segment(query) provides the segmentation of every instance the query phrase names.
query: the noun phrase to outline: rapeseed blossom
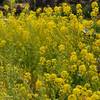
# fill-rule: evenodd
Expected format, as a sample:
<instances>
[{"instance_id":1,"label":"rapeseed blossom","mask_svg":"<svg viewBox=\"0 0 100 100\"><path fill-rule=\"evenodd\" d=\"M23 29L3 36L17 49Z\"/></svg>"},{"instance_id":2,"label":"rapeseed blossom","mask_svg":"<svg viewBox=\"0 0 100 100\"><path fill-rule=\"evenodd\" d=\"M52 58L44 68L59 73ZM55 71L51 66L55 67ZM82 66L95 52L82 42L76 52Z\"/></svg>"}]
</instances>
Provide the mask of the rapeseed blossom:
<instances>
[{"instance_id":1,"label":"rapeseed blossom","mask_svg":"<svg viewBox=\"0 0 100 100\"><path fill-rule=\"evenodd\" d=\"M40 89L42 86L42 82L38 79L36 82L36 90Z\"/></svg>"},{"instance_id":2,"label":"rapeseed blossom","mask_svg":"<svg viewBox=\"0 0 100 100\"><path fill-rule=\"evenodd\" d=\"M17 100L23 99L30 100L51 100L55 99L60 100L100 100L100 72L99 68L100 64L100 34L99 29L100 25L100 21L97 17L99 13L99 5L95 0L91 5L92 10L90 19L85 19L84 13L84 9L83 9L81 4L76 4L76 15L74 12L74 15L70 4L64 3L58 6L53 7L47 6L49 7L39 8L34 11L29 11L29 5L26 6L19 15L15 16L15 7L10 14L9 9L5 4L6 13L4 16L2 11L0 11L0 100L9 99L13 98Z\"/></svg>"},{"instance_id":3,"label":"rapeseed blossom","mask_svg":"<svg viewBox=\"0 0 100 100\"><path fill-rule=\"evenodd\" d=\"M23 79L27 82L31 81L31 74L28 72L26 72L23 77Z\"/></svg>"},{"instance_id":4,"label":"rapeseed blossom","mask_svg":"<svg viewBox=\"0 0 100 100\"><path fill-rule=\"evenodd\" d=\"M57 77L56 74L52 74L49 76L50 80L50 81L54 81Z\"/></svg>"},{"instance_id":5,"label":"rapeseed blossom","mask_svg":"<svg viewBox=\"0 0 100 100\"><path fill-rule=\"evenodd\" d=\"M62 94L67 94L71 93L71 86L69 84L65 84L61 87L60 92L60 94L64 95Z\"/></svg>"},{"instance_id":6,"label":"rapeseed blossom","mask_svg":"<svg viewBox=\"0 0 100 100\"><path fill-rule=\"evenodd\" d=\"M77 96L73 94L72 94L68 96L68 100L77 100Z\"/></svg>"},{"instance_id":7,"label":"rapeseed blossom","mask_svg":"<svg viewBox=\"0 0 100 100\"><path fill-rule=\"evenodd\" d=\"M80 65L79 68L79 72L81 75L85 75L86 71L86 66L84 65Z\"/></svg>"},{"instance_id":8,"label":"rapeseed blossom","mask_svg":"<svg viewBox=\"0 0 100 100\"><path fill-rule=\"evenodd\" d=\"M61 7L59 7L55 6L54 9L55 14L60 14L61 12Z\"/></svg>"},{"instance_id":9,"label":"rapeseed blossom","mask_svg":"<svg viewBox=\"0 0 100 100\"><path fill-rule=\"evenodd\" d=\"M66 71L62 71L61 73L61 77L64 78L68 78L69 77L69 73Z\"/></svg>"},{"instance_id":10,"label":"rapeseed blossom","mask_svg":"<svg viewBox=\"0 0 100 100\"><path fill-rule=\"evenodd\" d=\"M61 78L55 78L55 82L54 80L55 85L59 87L63 85L64 84L64 80Z\"/></svg>"},{"instance_id":11,"label":"rapeseed blossom","mask_svg":"<svg viewBox=\"0 0 100 100\"><path fill-rule=\"evenodd\" d=\"M65 46L62 44L61 43L58 47L59 51L62 52L65 50Z\"/></svg>"},{"instance_id":12,"label":"rapeseed blossom","mask_svg":"<svg viewBox=\"0 0 100 100\"><path fill-rule=\"evenodd\" d=\"M46 51L47 47L46 46L42 46L41 48L40 46L40 54L43 55L47 52Z\"/></svg>"},{"instance_id":13,"label":"rapeseed blossom","mask_svg":"<svg viewBox=\"0 0 100 100\"><path fill-rule=\"evenodd\" d=\"M99 7L97 2L95 1L91 3L92 10L91 15L92 19L94 17L98 17L97 16L99 12Z\"/></svg>"},{"instance_id":14,"label":"rapeseed blossom","mask_svg":"<svg viewBox=\"0 0 100 100\"><path fill-rule=\"evenodd\" d=\"M72 62L76 62L78 60L76 52L72 52L70 58L71 63Z\"/></svg>"}]
</instances>

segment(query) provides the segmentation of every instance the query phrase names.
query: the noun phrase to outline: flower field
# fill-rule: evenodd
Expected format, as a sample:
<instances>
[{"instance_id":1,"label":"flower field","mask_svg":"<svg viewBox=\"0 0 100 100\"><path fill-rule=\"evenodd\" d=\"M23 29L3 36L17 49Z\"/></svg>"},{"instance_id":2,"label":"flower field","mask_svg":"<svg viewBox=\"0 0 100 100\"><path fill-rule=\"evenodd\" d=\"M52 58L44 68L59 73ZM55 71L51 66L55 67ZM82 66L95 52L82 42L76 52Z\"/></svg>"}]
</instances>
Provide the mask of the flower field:
<instances>
[{"instance_id":1,"label":"flower field","mask_svg":"<svg viewBox=\"0 0 100 100\"><path fill-rule=\"evenodd\" d=\"M97 2L91 2L91 9L92 9L90 14L91 18L86 20L84 17L83 10L81 4L76 4L76 16L73 12L70 5L63 2L61 6L56 6L53 8L49 7L44 7L44 9L39 8L35 11L28 10L28 4L21 13L17 17L15 14L15 9L12 9L12 11L7 13L6 17L1 10L0 13L0 100L100 100L100 19L98 19L99 11L99 7ZM5 9L8 10L8 6L5 6Z\"/></svg>"}]
</instances>

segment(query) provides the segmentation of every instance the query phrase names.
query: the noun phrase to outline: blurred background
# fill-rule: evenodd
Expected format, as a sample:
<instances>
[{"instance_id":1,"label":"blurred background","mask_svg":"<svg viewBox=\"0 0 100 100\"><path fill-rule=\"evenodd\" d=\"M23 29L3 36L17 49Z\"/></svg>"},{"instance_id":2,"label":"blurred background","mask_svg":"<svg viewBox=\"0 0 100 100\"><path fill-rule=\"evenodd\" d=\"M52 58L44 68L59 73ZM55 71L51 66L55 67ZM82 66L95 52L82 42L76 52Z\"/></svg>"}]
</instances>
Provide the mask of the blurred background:
<instances>
[{"instance_id":1,"label":"blurred background","mask_svg":"<svg viewBox=\"0 0 100 100\"><path fill-rule=\"evenodd\" d=\"M24 6L24 4L28 3L30 5L30 9L32 10L36 10L38 8L43 8L47 6L49 6L53 8L54 6L58 6L62 4L60 3L66 2L70 4L71 4L73 13L75 13L75 8L76 4L81 3L83 7L83 12L86 17L90 17L91 7L90 6L92 1L97 1L99 5L99 9L100 7L100 0L0 0L0 9L4 9L1 7L6 4L9 5L10 5L11 2L14 2L16 6L17 5L19 7L15 7L18 8L19 11L22 7L23 8L23 6L21 7L20 8L19 4L23 4Z\"/></svg>"}]
</instances>

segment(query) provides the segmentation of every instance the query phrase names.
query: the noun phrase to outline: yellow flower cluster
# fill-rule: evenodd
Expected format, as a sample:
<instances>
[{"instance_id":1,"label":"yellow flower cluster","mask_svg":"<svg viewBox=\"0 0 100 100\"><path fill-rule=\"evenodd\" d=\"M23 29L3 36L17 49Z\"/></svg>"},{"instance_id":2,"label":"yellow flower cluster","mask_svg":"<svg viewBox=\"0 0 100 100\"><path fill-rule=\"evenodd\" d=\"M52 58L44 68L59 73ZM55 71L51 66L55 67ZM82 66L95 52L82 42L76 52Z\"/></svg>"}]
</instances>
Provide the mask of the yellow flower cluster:
<instances>
[{"instance_id":1,"label":"yellow flower cluster","mask_svg":"<svg viewBox=\"0 0 100 100\"><path fill-rule=\"evenodd\" d=\"M36 90L40 89L42 86L42 82L39 80L37 80L36 83Z\"/></svg>"},{"instance_id":2,"label":"yellow flower cluster","mask_svg":"<svg viewBox=\"0 0 100 100\"><path fill-rule=\"evenodd\" d=\"M83 16L82 5L77 3L76 8L77 13L76 15L72 13L72 10L70 5L66 3L60 5L53 8L49 7L44 7L43 9L39 8L35 11L28 11L29 5L26 6L24 10L19 14L21 15L15 16L14 13L15 9L12 9L13 13L8 13L4 17L3 12L0 12L0 100L14 100L72 100L100 100L100 29L99 31L100 24L100 20L97 20L96 17L99 13L98 9L99 9L97 2L94 2L90 5L92 6L91 19L84 19ZM5 7L6 11L8 8L6 5Z\"/></svg>"},{"instance_id":3,"label":"yellow flower cluster","mask_svg":"<svg viewBox=\"0 0 100 100\"><path fill-rule=\"evenodd\" d=\"M70 58L71 63L72 62L76 62L78 60L76 52L72 52Z\"/></svg>"},{"instance_id":4,"label":"yellow flower cluster","mask_svg":"<svg viewBox=\"0 0 100 100\"><path fill-rule=\"evenodd\" d=\"M72 11L71 12L71 8L68 4L64 3L63 4L62 8L65 15L69 15Z\"/></svg>"},{"instance_id":5,"label":"yellow flower cluster","mask_svg":"<svg viewBox=\"0 0 100 100\"><path fill-rule=\"evenodd\" d=\"M41 48L40 46L40 54L43 55L47 52L46 51L47 47L46 46L42 46Z\"/></svg>"},{"instance_id":6,"label":"yellow flower cluster","mask_svg":"<svg viewBox=\"0 0 100 100\"><path fill-rule=\"evenodd\" d=\"M95 1L91 3L92 10L91 15L92 19L94 17L98 17L97 16L99 13L99 7L97 2Z\"/></svg>"},{"instance_id":7,"label":"yellow flower cluster","mask_svg":"<svg viewBox=\"0 0 100 100\"><path fill-rule=\"evenodd\" d=\"M77 4L76 6L77 14L78 17L80 21L81 20L83 19L83 13L81 4Z\"/></svg>"},{"instance_id":8,"label":"yellow flower cluster","mask_svg":"<svg viewBox=\"0 0 100 100\"><path fill-rule=\"evenodd\" d=\"M48 15L52 15L53 11L54 10L50 7L46 8L44 8L44 12Z\"/></svg>"},{"instance_id":9,"label":"yellow flower cluster","mask_svg":"<svg viewBox=\"0 0 100 100\"><path fill-rule=\"evenodd\" d=\"M80 65L79 68L79 74L84 75L86 74L86 66L84 65Z\"/></svg>"},{"instance_id":10,"label":"yellow flower cluster","mask_svg":"<svg viewBox=\"0 0 100 100\"><path fill-rule=\"evenodd\" d=\"M55 6L54 9L55 14L58 14L58 16L61 12L61 7L59 7Z\"/></svg>"},{"instance_id":11,"label":"yellow flower cluster","mask_svg":"<svg viewBox=\"0 0 100 100\"><path fill-rule=\"evenodd\" d=\"M62 44L61 43L58 47L59 51L62 52L65 50L65 46Z\"/></svg>"},{"instance_id":12,"label":"yellow flower cluster","mask_svg":"<svg viewBox=\"0 0 100 100\"><path fill-rule=\"evenodd\" d=\"M100 20L99 20L96 22L97 26L100 26Z\"/></svg>"},{"instance_id":13,"label":"yellow flower cluster","mask_svg":"<svg viewBox=\"0 0 100 100\"><path fill-rule=\"evenodd\" d=\"M31 74L28 72L26 72L23 76L23 78L28 84L31 80Z\"/></svg>"}]
</instances>

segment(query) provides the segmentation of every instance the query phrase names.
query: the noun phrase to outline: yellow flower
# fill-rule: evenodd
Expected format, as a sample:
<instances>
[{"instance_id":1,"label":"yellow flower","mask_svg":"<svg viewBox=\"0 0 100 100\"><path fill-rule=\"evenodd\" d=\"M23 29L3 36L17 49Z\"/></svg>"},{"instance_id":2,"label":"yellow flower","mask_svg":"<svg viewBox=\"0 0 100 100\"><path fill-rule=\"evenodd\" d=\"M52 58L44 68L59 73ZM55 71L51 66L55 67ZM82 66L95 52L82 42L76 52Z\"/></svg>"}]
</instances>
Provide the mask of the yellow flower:
<instances>
[{"instance_id":1,"label":"yellow flower","mask_svg":"<svg viewBox=\"0 0 100 100\"><path fill-rule=\"evenodd\" d=\"M82 89L82 86L80 85L76 85L76 88Z\"/></svg>"},{"instance_id":2,"label":"yellow flower","mask_svg":"<svg viewBox=\"0 0 100 100\"><path fill-rule=\"evenodd\" d=\"M92 90L88 90L86 91L89 97L92 96Z\"/></svg>"},{"instance_id":3,"label":"yellow flower","mask_svg":"<svg viewBox=\"0 0 100 100\"><path fill-rule=\"evenodd\" d=\"M100 39L97 39L94 44L96 45L94 46L100 47Z\"/></svg>"},{"instance_id":4,"label":"yellow flower","mask_svg":"<svg viewBox=\"0 0 100 100\"><path fill-rule=\"evenodd\" d=\"M66 93L70 93L71 91L71 86L68 84L64 84L63 87L63 92Z\"/></svg>"},{"instance_id":5,"label":"yellow flower","mask_svg":"<svg viewBox=\"0 0 100 100\"><path fill-rule=\"evenodd\" d=\"M35 98L39 96L40 95L36 93L32 95L35 97Z\"/></svg>"},{"instance_id":6,"label":"yellow flower","mask_svg":"<svg viewBox=\"0 0 100 100\"><path fill-rule=\"evenodd\" d=\"M76 62L78 59L76 53L77 52L72 52L70 58L71 63L72 62Z\"/></svg>"},{"instance_id":7,"label":"yellow flower","mask_svg":"<svg viewBox=\"0 0 100 100\"><path fill-rule=\"evenodd\" d=\"M68 4L64 2L63 4L62 2L62 5L63 7L68 5Z\"/></svg>"},{"instance_id":8,"label":"yellow flower","mask_svg":"<svg viewBox=\"0 0 100 100\"><path fill-rule=\"evenodd\" d=\"M46 51L47 47L46 46L42 46L41 48L40 46L40 54L43 55L47 52Z\"/></svg>"},{"instance_id":9,"label":"yellow flower","mask_svg":"<svg viewBox=\"0 0 100 100\"><path fill-rule=\"evenodd\" d=\"M26 94L26 90L27 91L25 86L21 85L20 88L20 90L22 94Z\"/></svg>"},{"instance_id":10,"label":"yellow flower","mask_svg":"<svg viewBox=\"0 0 100 100\"><path fill-rule=\"evenodd\" d=\"M93 35L94 33L94 29L93 28L91 29L85 34L89 35Z\"/></svg>"},{"instance_id":11,"label":"yellow flower","mask_svg":"<svg viewBox=\"0 0 100 100\"><path fill-rule=\"evenodd\" d=\"M94 92L98 95L99 95L100 98L100 91L99 91Z\"/></svg>"},{"instance_id":12,"label":"yellow flower","mask_svg":"<svg viewBox=\"0 0 100 100\"><path fill-rule=\"evenodd\" d=\"M73 94L78 96L79 94L80 96L81 90L78 88L74 88L73 90Z\"/></svg>"},{"instance_id":13,"label":"yellow flower","mask_svg":"<svg viewBox=\"0 0 100 100\"><path fill-rule=\"evenodd\" d=\"M61 7L59 7L55 6L54 9L55 13L57 14L61 13Z\"/></svg>"},{"instance_id":14,"label":"yellow flower","mask_svg":"<svg viewBox=\"0 0 100 100\"><path fill-rule=\"evenodd\" d=\"M56 27L56 25L54 21L50 21L47 23L48 29L52 29Z\"/></svg>"},{"instance_id":15,"label":"yellow flower","mask_svg":"<svg viewBox=\"0 0 100 100\"><path fill-rule=\"evenodd\" d=\"M88 20L90 21L86 20L83 20L82 22L84 27L89 28L91 28L93 24L93 20Z\"/></svg>"},{"instance_id":16,"label":"yellow flower","mask_svg":"<svg viewBox=\"0 0 100 100\"><path fill-rule=\"evenodd\" d=\"M83 13L82 9L78 9L77 11L77 15L78 14L82 15L82 11Z\"/></svg>"},{"instance_id":17,"label":"yellow flower","mask_svg":"<svg viewBox=\"0 0 100 100\"><path fill-rule=\"evenodd\" d=\"M84 65L80 65L79 68L79 72L82 76L83 75L86 73L86 66Z\"/></svg>"},{"instance_id":18,"label":"yellow flower","mask_svg":"<svg viewBox=\"0 0 100 100\"><path fill-rule=\"evenodd\" d=\"M67 27L66 26L62 26L60 29L61 33L66 33L67 31Z\"/></svg>"},{"instance_id":19,"label":"yellow flower","mask_svg":"<svg viewBox=\"0 0 100 100\"><path fill-rule=\"evenodd\" d=\"M97 72L93 71L88 71L89 76L92 77L97 75Z\"/></svg>"},{"instance_id":20,"label":"yellow flower","mask_svg":"<svg viewBox=\"0 0 100 100\"><path fill-rule=\"evenodd\" d=\"M73 73L77 71L77 65L74 65L70 66L70 71Z\"/></svg>"},{"instance_id":21,"label":"yellow flower","mask_svg":"<svg viewBox=\"0 0 100 100\"><path fill-rule=\"evenodd\" d=\"M48 7L44 9L44 11L47 15L51 15L53 13L53 9L50 7Z\"/></svg>"},{"instance_id":22,"label":"yellow flower","mask_svg":"<svg viewBox=\"0 0 100 100\"><path fill-rule=\"evenodd\" d=\"M63 12L68 15L71 13L71 7L67 5L68 6L63 6Z\"/></svg>"},{"instance_id":23,"label":"yellow flower","mask_svg":"<svg viewBox=\"0 0 100 100\"><path fill-rule=\"evenodd\" d=\"M91 17L96 17L98 15L99 11L98 3L96 2L92 2L92 5L91 3L92 8Z\"/></svg>"},{"instance_id":24,"label":"yellow flower","mask_svg":"<svg viewBox=\"0 0 100 100\"><path fill-rule=\"evenodd\" d=\"M76 7L76 9L82 9L82 5L81 4L77 4Z\"/></svg>"},{"instance_id":25,"label":"yellow flower","mask_svg":"<svg viewBox=\"0 0 100 100\"><path fill-rule=\"evenodd\" d=\"M93 10L94 12L98 14L99 12L99 8L95 7Z\"/></svg>"},{"instance_id":26,"label":"yellow flower","mask_svg":"<svg viewBox=\"0 0 100 100\"><path fill-rule=\"evenodd\" d=\"M49 73L45 73L44 76L45 81L50 81L50 74Z\"/></svg>"},{"instance_id":27,"label":"yellow flower","mask_svg":"<svg viewBox=\"0 0 100 100\"><path fill-rule=\"evenodd\" d=\"M77 98L75 94L72 94L68 96L68 100L77 100Z\"/></svg>"},{"instance_id":28,"label":"yellow flower","mask_svg":"<svg viewBox=\"0 0 100 100\"><path fill-rule=\"evenodd\" d=\"M57 60L56 59L52 59L51 62L54 67L57 63Z\"/></svg>"},{"instance_id":29,"label":"yellow flower","mask_svg":"<svg viewBox=\"0 0 100 100\"><path fill-rule=\"evenodd\" d=\"M55 78L55 85L59 86L58 87L64 84L64 80L61 78Z\"/></svg>"},{"instance_id":30,"label":"yellow flower","mask_svg":"<svg viewBox=\"0 0 100 100\"><path fill-rule=\"evenodd\" d=\"M8 5L4 5L4 8L7 12L9 10L9 6Z\"/></svg>"},{"instance_id":31,"label":"yellow flower","mask_svg":"<svg viewBox=\"0 0 100 100\"><path fill-rule=\"evenodd\" d=\"M61 73L61 77L64 78L68 78L69 74L67 71L62 71Z\"/></svg>"},{"instance_id":32,"label":"yellow flower","mask_svg":"<svg viewBox=\"0 0 100 100\"><path fill-rule=\"evenodd\" d=\"M83 49L85 46L85 44L81 42L80 41L78 45L80 49Z\"/></svg>"},{"instance_id":33,"label":"yellow flower","mask_svg":"<svg viewBox=\"0 0 100 100\"><path fill-rule=\"evenodd\" d=\"M80 60L78 60L76 65L78 66L84 63Z\"/></svg>"},{"instance_id":34,"label":"yellow flower","mask_svg":"<svg viewBox=\"0 0 100 100\"><path fill-rule=\"evenodd\" d=\"M98 25L96 26L100 26L100 20L97 20L96 24Z\"/></svg>"},{"instance_id":35,"label":"yellow flower","mask_svg":"<svg viewBox=\"0 0 100 100\"><path fill-rule=\"evenodd\" d=\"M93 81L91 82L94 82L99 81L99 77L95 75L96 76L93 76L91 80Z\"/></svg>"},{"instance_id":36,"label":"yellow flower","mask_svg":"<svg viewBox=\"0 0 100 100\"><path fill-rule=\"evenodd\" d=\"M29 99L32 99L33 94L31 93L29 93L27 94Z\"/></svg>"},{"instance_id":37,"label":"yellow flower","mask_svg":"<svg viewBox=\"0 0 100 100\"><path fill-rule=\"evenodd\" d=\"M58 46L59 51L61 52L65 50L65 45L61 44Z\"/></svg>"},{"instance_id":38,"label":"yellow flower","mask_svg":"<svg viewBox=\"0 0 100 100\"><path fill-rule=\"evenodd\" d=\"M96 34L96 38L99 39L100 39L100 34Z\"/></svg>"},{"instance_id":39,"label":"yellow flower","mask_svg":"<svg viewBox=\"0 0 100 100\"><path fill-rule=\"evenodd\" d=\"M69 18L72 20L72 19L77 18L74 14L70 14Z\"/></svg>"},{"instance_id":40,"label":"yellow flower","mask_svg":"<svg viewBox=\"0 0 100 100\"><path fill-rule=\"evenodd\" d=\"M39 79L37 80L35 86L36 84L36 90L40 89L42 87L42 83Z\"/></svg>"},{"instance_id":41,"label":"yellow flower","mask_svg":"<svg viewBox=\"0 0 100 100\"><path fill-rule=\"evenodd\" d=\"M91 12L91 17L96 17L97 15L98 14L94 11Z\"/></svg>"},{"instance_id":42,"label":"yellow flower","mask_svg":"<svg viewBox=\"0 0 100 100\"><path fill-rule=\"evenodd\" d=\"M83 20L83 16L81 15L77 17L79 18L78 19L81 21ZM82 29L83 28L83 24L81 24ZM79 26L80 28L80 25Z\"/></svg>"},{"instance_id":43,"label":"yellow flower","mask_svg":"<svg viewBox=\"0 0 100 100\"><path fill-rule=\"evenodd\" d=\"M86 97L86 100L91 100L91 97Z\"/></svg>"},{"instance_id":44,"label":"yellow flower","mask_svg":"<svg viewBox=\"0 0 100 100\"><path fill-rule=\"evenodd\" d=\"M95 9L93 8L98 7L98 3L95 1L96 2L92 2L91 5L92 9Z\"/></svg>"},{"instance_id":45,"label":"yellow flower","mask_svg":"<svg viewBox=\"0 0 100 100\"><path fill-rule=\"evenodd\" d=\"M3 13L4 12L0 11L0 17L3 17Z\"/></svg>"},{"instance_id":46,"label":"yellow flower","mask_svg":"<svg viewBox=\"0 0 100 100\"><path fill-rule=\"evenodd\" d=\"M46 64L47 66L51 66L52 62L51 60L46 60Z\"/></svg>"},{"instance_id":47,"label":"yellow flower","mask_svg":"<svg viewBox=\"0 0 100 100\"><path fill-rule=\"evenodd\" d=\"M83 86L88 89L89 88L91 87L89 83L87 83Z\"/></svg>"},{"instance_id":48,"label":"yellow flower","mask_svg":"<svg viewBox=\"0 0 100 100\"><path fill-rule=\"evenodd\" d=\"M97 71L96 65L93 65L93 64L89 66L89 69L92 71Z\"/></svg>"},{"instance_id":49,"label":"yellow flower","mask_svg":"<svg viewBox=\"0 0 100 100\"><path fill-rule=\"evenodd\" d=\"M56 74L50 74L49 79L50 77L50 81L52 81L53 79L53 81L57 78Z\"/></svg>"},{"instance_id":50,"label":"yellow flower","mask_svg":"<svg viewBox=\"0 0 100 100\"><path fill-rule=\"evenodd\" d=\"M36 11L36 13L39 13L37 14L41 13L41 8L38 8Z\"/></svg>"},{"instance_id":51,"label":"yellow flower","mask_svg":"<svg viewBox=\"0 0 100 100\"><path fill-rule=\"evenodd\" d=\"M68 84L63 84L65 85L61 86L60 95L66 94L67 96L70 92L71 94L71 86Z\"/></svg>"},{"instance_id":52,"label":"yellow flower","mask_svg":"<svg viewBox=\"0 0 100 100\"><path fill-rule=\"evenodd\" d=\"M40 64L43 65L47 62L46 61L45 57L40 57Z\"/></svg>"},{"instance_id":53,"label":"yellow flower","mask_svg":"<svg viewBox=\"0 0 100 100\"><path fill-rule=\"evenodd\" d=\"M81 51L81 55L84 55L82 56L86 55L87 51L88 53L87 49L82 49Z\"/></svg>"},{"instance_id":54,"label":"yellow flower","mask_svg":"<svg viewBox=\"0 0 100 100\"><path fill-rule=\"evenodd\" d=\"M87 53L86 52L85 59L90 62L94 62L95 60L94 55L91 53Z\"/></svg>"},{"instance_id":55,"label":"yellow flower","mask_svg":"<svg viewBox=\"0 0 100 100\"><path fill-rule=\"evenodd\" d=\"M28 82L31 80L31 74L28 72L27 71L24 75L24 79L27 83Z\"/></svg>"},{"instance_id":56,"label":"yellow flower","mask_svg":"<svg viewBox=\"0 0 100 100\"><path fill-rule=\"evenodd\" d=\"M100 97L96 94L95 93L91 96L91 100L100 100Z\"/></svg>"}]
</instances>

